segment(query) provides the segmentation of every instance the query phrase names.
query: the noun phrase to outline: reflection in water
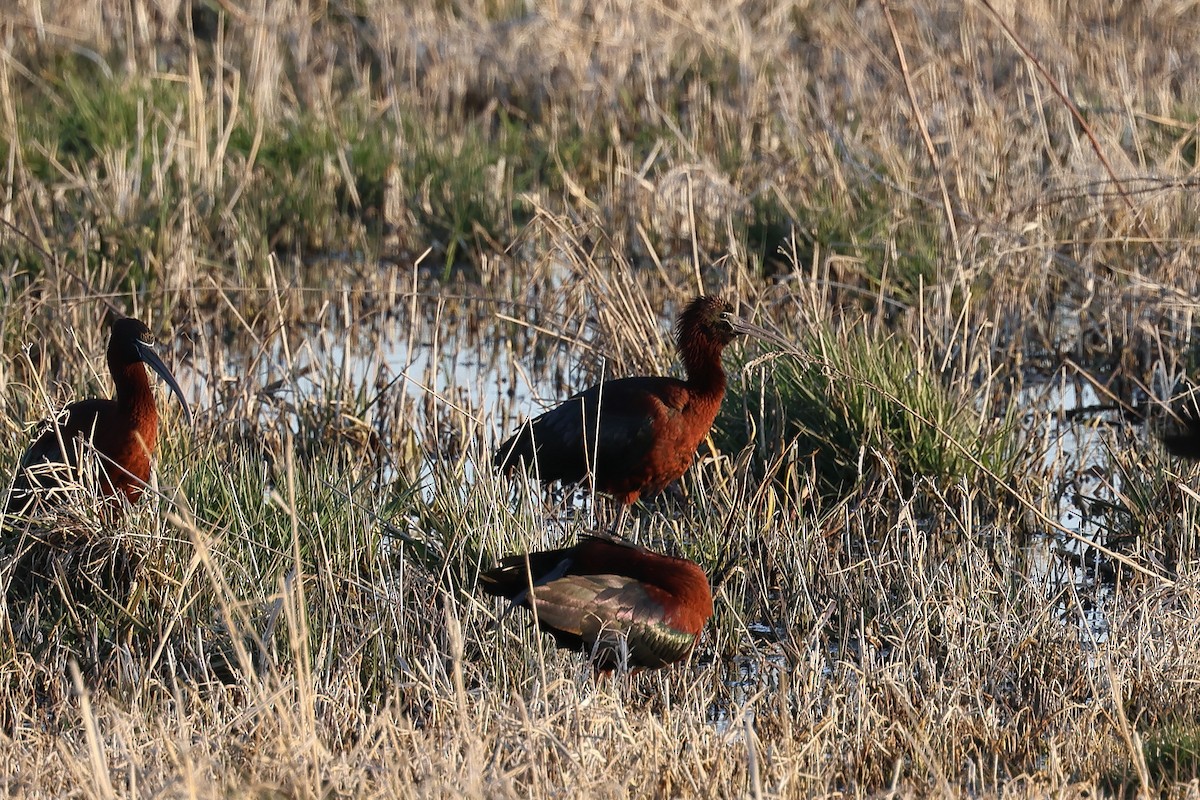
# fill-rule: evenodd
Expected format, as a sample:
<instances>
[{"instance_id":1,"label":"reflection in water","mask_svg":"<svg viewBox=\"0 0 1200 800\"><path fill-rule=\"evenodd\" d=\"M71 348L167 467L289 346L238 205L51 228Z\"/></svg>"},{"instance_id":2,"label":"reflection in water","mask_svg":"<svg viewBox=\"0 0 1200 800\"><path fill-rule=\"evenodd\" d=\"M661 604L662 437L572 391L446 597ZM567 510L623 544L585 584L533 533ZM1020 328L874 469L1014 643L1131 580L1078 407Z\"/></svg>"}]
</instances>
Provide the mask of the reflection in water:
<instances>
[{"instance_id":1,"label":"reflection in water","mask_svg":"<svg viewBox=\"0 0 1200 800\"><path fill-rule=\"evenodd\" d=\"M1054 498L1053 517L1064 528L1078 535L1078 539L1052 532L1047 532L1044 548L1036 549L1034 562L1052 594L1065 590L1063 597L1078 599L1064 604L1062 612L1065 619L1082 619L1081 641L1088 645L1098 645L1107 639L1109 628L1105 610L1112 597L1112 585L1101 576L1110 567L1086 541L1104 545L1114 524L1111 514L1119 499L1120 477L1112 468L1104 430L1105 420L1070 420L1065 416L1070 410L1099 405L1100 399L1091 384L1079 378L1060 373L1056 378L1022 392L1019 401L1040 424L1033 435L1041 440L1044 467L1059 486Z\"/></svg>"},{"instance_id":2,"label":"reflection in water","mask_svg":"<svg viewBox=\"0 0 1200 800\"><path fill-rule=\"evenodd\" d=\"M439 462L460 462L470 480L477 464L490 464L490 450L506 431L589 381L572 349L553 334L553 326L533 316L527 326L500 317L523 318L521 314L488 300L430 295L397 309L356 316L329 304L323 321L276 327L270 334L204 331L194 342L176 343L184 352L173 354L184 393L210 424L223 425L253 444L280 442L283 437L319 439L324 444L342 441L363 459L378 456L381 483L404 477L429 494Z\"/></svg>"}]
</instances>

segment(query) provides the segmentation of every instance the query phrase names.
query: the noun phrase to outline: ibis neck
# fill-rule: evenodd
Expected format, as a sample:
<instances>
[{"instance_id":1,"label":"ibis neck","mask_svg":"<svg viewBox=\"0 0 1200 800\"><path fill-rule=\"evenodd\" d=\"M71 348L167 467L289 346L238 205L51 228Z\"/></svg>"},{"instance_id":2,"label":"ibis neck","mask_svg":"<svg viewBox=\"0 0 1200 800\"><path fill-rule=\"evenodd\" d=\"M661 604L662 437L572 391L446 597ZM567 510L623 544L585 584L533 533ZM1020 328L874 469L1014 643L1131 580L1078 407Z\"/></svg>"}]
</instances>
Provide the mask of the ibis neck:
<instances>
[{"instance_id":1,"label":"ibis neck","mask_svg":"<svg viewBox=\"0 0 1200 800\"><path fill-rule=\"evenodd\" d=\"M157 416L152 388L145 368L141 362L111 367L115 385L117 405L124 417L133 420L136 424L146 420L157 423Z\"/></svg>"},{"instance_id":2,"label":"ibis neck","mask_svg":"<svg viewBox=\"0 0 1200 800\"><path fill-rule=\"evenodd\" d=\"M721 361L721 348L711 346L698 348L694 347L681 348L683 361L688 379L687 383L694 392L709 397L722 398L726 387L726 376Z\"/></svg>"}]
</instances>

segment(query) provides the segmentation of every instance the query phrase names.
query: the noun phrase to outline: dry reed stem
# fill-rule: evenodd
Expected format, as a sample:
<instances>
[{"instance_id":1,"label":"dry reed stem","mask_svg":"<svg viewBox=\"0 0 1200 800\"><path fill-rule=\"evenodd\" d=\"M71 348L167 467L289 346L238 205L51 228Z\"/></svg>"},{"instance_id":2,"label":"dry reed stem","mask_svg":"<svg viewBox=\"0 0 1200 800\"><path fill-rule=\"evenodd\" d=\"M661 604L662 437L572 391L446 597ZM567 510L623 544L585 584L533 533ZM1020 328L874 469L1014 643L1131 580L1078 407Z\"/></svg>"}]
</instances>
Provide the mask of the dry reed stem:
<instances>
[{"instance_id":1,"label":"dry reed stem","mask_svg":"<svg viewBox=\"0 0 1200 800\"><path fill-rule=\"evenodd\" d=\"M975 389L982 421L1018 402L1028 449L1051 453L1060 410L1024 400L1049 375L1082 373L1122 401L1129 387L1192 362L1197 250L1193 107L1200 101L1200 30L1188 6L1035 3L1004 17L1022 53L998 37L986 8L925 0L886 16L880 8L741 3L30 4L0 12L0 127L5 142L0 323L0 466L11 469L28 425L65 400L104 392L102 308L146 314L169 335L169 358L201 411L193 432L164 421L158 494L136 511L120 534L154 546L138 600L64 608L57 595L25 604L4 598L0 753L5 791L26 796L813 796L1185 792L1196 785L1194 757L1174 773L1152 743L1189 742L1199 678L1193 475L1121 429L1094 434L1110 474L1084 483L1095 470L1082 452L1031 458L1012 481L908 485L890 452L863 452L865 493L839 501L822 500L805 455L765 422L748 437L756 447L722 454L714 439L683 484L683 499L669 498L639 513L637 536L721 572L716 617L692 661L671 671L597 684L577 658L472 592L474 576L502 553L559 543L583 527L571 501L553 506L489 472L490 446L518 420L602 376L678 370L668 330L677 307L698 290L739 298L793 346L812 325L863 325L918 352L918 370ZM279 177L264 187L287 123L323 120L332 143L288 167L309 168L320 194L345 194L341 228L294 211L278 230L254 222L265 198L288 196ZM135 110L129 138L71 152L38 116L149 87L177 87L164 106L148 92ZM1072 492L1121 507L1106 552L1155 576L1104 570L1075 552L1058 516ZM421 227L422 215L477 189L503 223L462 236L466 266L440 270L446 235ZM354 138L388 129L387 215L397 230L376 238ZM423 147L450 164L475 163L479 181L405 171ZM82 98L57 81L75 62L96 65ZM917 408L908 416L933 428L981 468L971 441L958 441ZM190 8L229 15L210 38ZM312 236L322 247L289 251L272 245ZM545 163L532 183L512 189L521 171Z\"/></svg>"}]
</instances>

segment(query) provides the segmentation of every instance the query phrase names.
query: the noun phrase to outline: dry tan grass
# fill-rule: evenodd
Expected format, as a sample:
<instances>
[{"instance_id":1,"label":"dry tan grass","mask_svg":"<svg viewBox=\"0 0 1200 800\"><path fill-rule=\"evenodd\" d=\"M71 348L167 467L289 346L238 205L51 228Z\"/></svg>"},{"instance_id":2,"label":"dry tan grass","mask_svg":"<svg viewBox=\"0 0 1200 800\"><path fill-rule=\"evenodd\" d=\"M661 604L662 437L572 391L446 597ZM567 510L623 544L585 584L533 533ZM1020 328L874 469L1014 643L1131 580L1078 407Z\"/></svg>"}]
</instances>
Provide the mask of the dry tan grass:
<instances>
[{"instance_id":1,"label":"dry tan grass","mask_svg":"<svg viewBox=\"0 0 1200 800\"><path fill-rule=\"evenodd\" d=\"M680 493L637 515L637 537L715 567L740 554L717 593L717 614L691 662L654 674L606 681L471 590L477 572L503 553L563 541L585 523L491 473L488 448L526 414L602 376L677 369L666 320L698 290L726 293L795 348L816 327L905 345L988 425L1048 377L1099 384L1116 399L1194 363L1200 19L1195 2L996 4L1034 64L1007 38L987 5L934 2L879 4L595 2L28 2L0 11L0 135L5 179L0 237L0 466L10 473L31 423L68 399L104 392L105 308L138 315L159 332L200 412L193 431L167 416L157 500L106 533L142 554L130 592L88 606L63 601L63 590L0 605L0 784L10 796L579 797L1066 796L1200 792L1195 474L1120 426L1102 434L1106 468L1036 456L1068 428L1051 404L1013 415L1030 456L1012 476L953 481L901 474L899 446L859 453L861 484L843 498L824 497L811 458L764 415L744 454L706 445ZM72 151L41 120L91 97L136 97L134 136ZM1117 505L1102 520L1122 562L1051 533L1066 506ZM259 218L304 189L283 179L302 171L314 197L341 196L337 220L292 210L268 226ZM469 224L451 269L438 260L452 249L429 217L466 208ZM739 350L738 388L789 352L752 343ZM385 167L358 165L353 145L384 129ZM289 157L275 141L316 129L332 142ZM80 96L58 80L80 64L100 65ZM411 171L411 155L428 150L437 175ZM1094 143L1040 69L1079 107ZM819 370L843 363L822 353L806 353Z\"/></svg>"}]
</instances>

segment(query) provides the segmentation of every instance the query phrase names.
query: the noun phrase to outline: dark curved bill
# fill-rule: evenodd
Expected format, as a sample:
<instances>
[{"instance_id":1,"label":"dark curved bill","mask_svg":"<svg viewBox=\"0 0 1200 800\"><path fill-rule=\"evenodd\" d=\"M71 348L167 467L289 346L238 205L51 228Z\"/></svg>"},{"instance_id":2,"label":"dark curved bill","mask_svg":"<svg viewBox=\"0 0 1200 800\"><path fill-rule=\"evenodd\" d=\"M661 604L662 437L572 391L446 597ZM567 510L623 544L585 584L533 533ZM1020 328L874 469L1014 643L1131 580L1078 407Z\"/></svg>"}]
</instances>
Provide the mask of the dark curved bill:
<instances>
[{"instance_id":1,"label":"dark curved bill","mask_svg":"<svg viewBox=\"0 0 1200 800\"><path fill-rule=\"evenodd\" d=\"M170 388L178 398L182 406L185 419L188 425L192 425L192 416L188 404L180 387L170 371L154 350L152 346L139 340L135 343L141 360L151 367Z\"/></svg>"},{"instance_id":2,"label":"dark curved bill","mask_svg":"<svg viewBox=\"0 0 1200 800\"><path fill-rule=\"evenodd\" d=\"M742 318L730 314L729 321L735 332L744 335L750 336L765 342L771 343L779 346L785 350L794 350L796 347L795 343L789 340L776 331L772 331L749 322Z\"/></svg>"}]
</instances>

